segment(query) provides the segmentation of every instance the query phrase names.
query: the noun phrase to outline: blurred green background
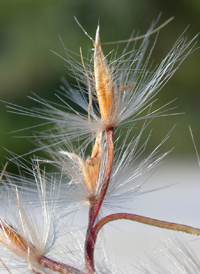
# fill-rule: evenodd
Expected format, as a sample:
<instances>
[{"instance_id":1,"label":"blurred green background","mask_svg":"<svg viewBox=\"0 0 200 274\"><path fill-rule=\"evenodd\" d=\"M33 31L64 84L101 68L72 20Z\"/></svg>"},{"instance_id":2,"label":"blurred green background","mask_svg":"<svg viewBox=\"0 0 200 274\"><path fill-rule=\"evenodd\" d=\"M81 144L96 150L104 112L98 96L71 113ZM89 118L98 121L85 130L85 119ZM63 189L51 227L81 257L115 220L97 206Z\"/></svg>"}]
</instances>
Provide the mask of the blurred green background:
<instances>
[{"instance_id":1,"label":"blurred green background","mask_svg":"<svg viewBox=\"0 0 200 274\"><path fill-rule=\"evenodd\" d=\"M174 20L160 32L152 57L155 65L161 61L187 26L190 25L185 34L191 40L200 30L200 0L175 0L162 1L156 0L108 0L94 1L78 0L37 1L29 0L0 0L0 99L29 108L35 105L28 97L32 91L41 97L55 100L55 90L59 88L61 76L65 76L71 84L75 80L69 76L69 72L63 59L52 53L50 49L65 57L65 53L59 38L60 34L66 48L78 54L80 45L82 47L83 55L87 56L89 48L92 48L92 43L82 31L75 21L73 16L76 16L83 27L93 38L99 20L101 28L101 41L105 42L126 39L130 37L133 31L142 34L147 31L152 21L162 14L157 26L161 24L171 16L175 16ZM178 112L186 112L182 115L155 119L150 127L154 127L153 136L150 140L147 151L152 150L176 123L177 125L171 135L170 139L167 143L167 149L174 147L173 155L188 154L194 153L194 149L189 132L188 125L191 125L197 146L200 152L200 145L199 141L200 131L199 121L200 117L200 48L186 59L179 69L162 91L158 95L157 107L161 106L174 98L179 98L171 106L178 106ZM8 113L4 103L0 102L0 113L1 134L0 143L0 162L5 163L5 157L9 157L9 153L4 148L21 155L34 148L34 144L27 138L16 138L16 136L28 136L32 134L32 130L26 130L16 133L9 132L28 127L37 123L35 119ZM103 46L104 53L108 53L113 48L118 48L119 53L125 46ZM154 41L155 35L150 40ZM196 46L200 47L200 41Z\"/></svg>"}]
</instances>

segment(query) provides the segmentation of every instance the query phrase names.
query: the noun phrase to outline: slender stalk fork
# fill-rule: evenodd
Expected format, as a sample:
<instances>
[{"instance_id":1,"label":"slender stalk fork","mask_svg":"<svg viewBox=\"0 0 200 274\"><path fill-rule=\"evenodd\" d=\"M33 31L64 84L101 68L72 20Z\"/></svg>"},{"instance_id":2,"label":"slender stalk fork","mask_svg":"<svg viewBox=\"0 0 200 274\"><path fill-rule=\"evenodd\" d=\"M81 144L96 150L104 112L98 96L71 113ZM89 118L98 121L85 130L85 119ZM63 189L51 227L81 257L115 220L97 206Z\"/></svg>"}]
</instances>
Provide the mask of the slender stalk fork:
<instances>
[{"instance_id":1,"label":"slender stalk fork","mask_svg":"<svg viewBox=\"0 0 200 274\"><path fill-rule=\"evenodd\" d=\"M148 225L170 230L187 233L187 234L191 234L195 235L200 236L200 229L185 225L155 219L138 215L134 214L124 213L115 213L117 214L112 214L107 216L103 218L99 221L97 223L94 227L92 232L93 240L92 238L93 244L94 245L95 245L98 233L102 228L104 225L110 222L118 220L129 220L137 222Z\"/></svg>"},{"instance_id":2,"label":"slender stalk fork","mask_svg":"<svg viewBox=\"0 0 200 274\"><path fill-rule=\"evenodd\" d=\"M134 214L124 213L115 213L117 214L112 214L105 217L98 221L96 225L92 228L89 230L88 228L88 236L86 250L86 255L88 255L86 262L88 263L88 267L87 270L90 270L86 273L90 274L94 273L94 250L98 233L104 225L110 222L118 220L129 220L133 221L152 226L158 227L164 229L172 230L200 236L200 229L185 225L159 220Z\"/></svg>"}]
</instances>

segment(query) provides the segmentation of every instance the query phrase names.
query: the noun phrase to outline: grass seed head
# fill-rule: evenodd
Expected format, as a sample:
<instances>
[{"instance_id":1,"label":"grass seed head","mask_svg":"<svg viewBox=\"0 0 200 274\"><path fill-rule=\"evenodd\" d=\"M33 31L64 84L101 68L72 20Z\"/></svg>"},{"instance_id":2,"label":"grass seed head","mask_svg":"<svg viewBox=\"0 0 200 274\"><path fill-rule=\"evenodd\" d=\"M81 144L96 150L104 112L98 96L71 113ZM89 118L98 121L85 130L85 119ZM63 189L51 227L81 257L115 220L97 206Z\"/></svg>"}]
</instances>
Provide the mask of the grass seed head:
<instances>
[{"instance_id":1,"label":"grass seed head","mask_svg":"<svg viewBox=\"0 0 200 274\"><path fill-rule=\"evenodd\" d=\"M112 76L111 74L101 47L99 32L99 25L96 32L96 36L94 44L94 70L95 80L96 92L100 111L101 115L101 118L108 123L109 123L114 107L114 90Z\"/></svg>"}]
</instances>

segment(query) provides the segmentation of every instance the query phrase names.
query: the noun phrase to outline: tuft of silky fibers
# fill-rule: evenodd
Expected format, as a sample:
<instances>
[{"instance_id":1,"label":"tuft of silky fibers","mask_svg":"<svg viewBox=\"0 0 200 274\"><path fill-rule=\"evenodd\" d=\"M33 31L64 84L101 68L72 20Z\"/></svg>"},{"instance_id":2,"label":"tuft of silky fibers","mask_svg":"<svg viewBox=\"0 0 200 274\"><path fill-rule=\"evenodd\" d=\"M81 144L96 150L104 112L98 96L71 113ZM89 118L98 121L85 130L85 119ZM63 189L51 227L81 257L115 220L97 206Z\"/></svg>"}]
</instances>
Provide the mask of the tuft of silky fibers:
<instances>
[{"instance_id":1,"label":"tuft of silky fibers","mask_svg":"<svg viewBox=\"0 0 200 274\"><path fill-rule=\"evenodd\" d=\"M190 243L186 241L183 237L172 237L174 238L164 239L161 240L162 244L162 248L158 249L153 255L149 257L148 263L144 261L140 261L140 265L142 265L141 271L142 273L151 274L161 273L164 274L196 274L200 273L200 262L198 254L195 253L190 246ZM198 238L195 239L198 240Z\"/></svg>"},{"instance_id":2,"label":"tuft of silky fibers","mask_svg":"<svg viewBox=\"0 0 200 274\"><path fill-rule=\"evenodd\" d=\"M124 207L125 202L130 201L132 203L137 196L146 193L141 191L142 184L138 184L138 179L143 175L155 168L163 161L164 157L168 155L170 151L164 153L160 152L163 144L167 141L170 136L170 131L152 152L141 161L152 132L150 132L145 142L141 144L141 137L149 123L145 122L142 127L138 135L136 135L130 142L129 138L132 134L132 130L128 131L125 136L119 136L115 142L115 148L114 161L109 185L103 204L103 208L110 208L117 210ZM100 162L98 175L96 178L94 190L88 187L84 173L83 164L88 162L89 156L88 151L90 147L90 143L79 145L76 148L71 145L70 140L65 139L61 144L55 147L51 145L44 150L50 157L50 163L54 165L62 175L62 183L60 186L59 199L56 205L58 210L65 216L67 214L72 213L86 206L89 206L90 197L98 197L100 194L106 166L106 144L104 135L102 133Z\"/></svg>"},{"instance_id":3,"label":"tuft of silky fibers","mask_svg":"<svg viewBox=\"0 0 200 274\"><path fill-rule=\"evenodd\" d=\"M152 132L150 132L145 142L141 144L141 139L142 135L148 124L144 123L142 128L137 136L133 137L131 141L128 141L129 135L132 135L132 130L129 130L123 138L123 140L118 139L115 144L116 149L115 151L113 168L112 171L110 181L103 205L103 206L114 209L116 206L116 209L123 208L124 204L128 201L133 202L136 197L146 193L141 190L143 184L138 184L138 179L145 174L158 166L163 160L172 150L163 153L159 150L161 150L163 144L167 141L170 136L171 130L149 155L144 157L144 153L149 140L151 138ZM118 145L118 141L122 143L121 145ZM143 157L143 160L140 158Z\"/></svg>"},{"instance_id":4,"label":"tuft of silky fibers","mask_svg":"<svg viewBox=\"0 0 200 274\"><path fill-rule=\"evenodd\" d=\"M55 242L57 233L59 216L55 214L55 205L59 189L58 181L56 186L54 179L47 176L44 171L41 170L37 162L33 163L32 178L14 175L5 172L1 182L1 207L0 232L0 258L12 273L12 269L17 269L21 273L25 273L25 269L31 271L41 271L41 273L48 273L48 270L43 269L38 263L40 258L50 253ZM28 167L25 171L29 176L31 171Z\"/></svg>"},{"instance_id":5,"label":"tuft of silky fibers","mask_svg":"<svg viewBox=\"0 0 200 274\"><path fill-rule=\"evenodd\" d=\"M73 147L71 142L67 139L62 142L62 144L55 146L57 147L51 146L47 147L45 151L51 157L50 162L52 164L62 173L62 183L60 186L59 200L57 204L57 208L61 207L63 216L67 214L75 212L83 207L88 206L91 198L97 197L100 195L102 183L104 176L106 165L106 143L104 134L99 134L96 139L96 141L92 143L93 147L92 154L88 153L91 149L91 144L84 142L84 144ZM67 203L65 202L67 196Z\"/></svg>"},{"instance_id":6,"label":"tuft of silky fibers","mask_svg":"<svg viewBox=\"0 0 200 274\"><path fill-rule=\"evenodd\" d=\"M134 47L129 52L127 47L119 58L114 54L112 54L115 58L104 56L101 48L97 50L101 52L101 60L98 62L98 54L95 55L97 46L100 47L99 25L98 25L94 47L94 53L90 59L80 57L81 62L76 61L73 57L71 52L64 48L67 56L66 61L77 82L77 87L72 88L64 79L62 88L56 94L61 103L50 102L35 96L30 98L38 103L43 108L39 108L30 110L16 105L8 104L9 111L14 113L38 118L42 121L41 124L47 124L51 125L51 129L41 133L37 133L37 140L51 140L51 145L57 145L67 138L71 140L77 140L86 139L91 141L98 133L103 131L109 126L115 127L119 125L124 125L131 122L133 124L142 119L151 118L159 116L166 115L168 104L156 110L145 113L151 107L154 98L176 71L180 65L185 59L195 48L197 35L192 40L188 41L182 34L167 55L159 65L151 70L150 59L156 39L152 48L148 51L149 37L155 25L152 25L138 49ZM104 79L112 90L112 100L107 107L109 115L104 118L101 114L101 110L97 101L98 93L97 82L98 84L97 72L98 64L104 62L102 70L107 70L108 79ZM78 112L68 104L68 100L74 102L82 111Z\"/></svg>"},{"instance_id":7,"label":"tuft of silky fibers","mask_svg":"<svg viewBox=\"0 0 200 274\"><path fill-rule=\"evenodd\" d=\"M76 268L82 270L85 274L85 269L84 250L85 239L84 232L82 227L72 226L66 226L63 222L62 231L63 236L60 239L61 244L57 255L58 255L60 261L64 262ZM95 253L95 273L102 274L119 273L119 269L117 269L115 261L111 258L110 254L107 254L104 247L106 241L99 239L97 242ZM67 237L67 242L66 240Z\"/></svg>"}]
</instances>

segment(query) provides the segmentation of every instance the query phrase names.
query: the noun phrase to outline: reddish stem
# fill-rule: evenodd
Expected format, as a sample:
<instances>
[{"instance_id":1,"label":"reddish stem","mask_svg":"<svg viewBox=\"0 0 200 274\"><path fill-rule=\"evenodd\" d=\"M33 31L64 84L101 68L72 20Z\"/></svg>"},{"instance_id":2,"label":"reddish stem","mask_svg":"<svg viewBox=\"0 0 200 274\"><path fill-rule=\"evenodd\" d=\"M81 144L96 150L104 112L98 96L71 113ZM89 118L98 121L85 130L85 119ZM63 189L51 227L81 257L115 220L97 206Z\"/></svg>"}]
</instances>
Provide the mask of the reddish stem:
<instances>
[{"instance_id":1,"label":"reddish stem","mask_svg":"<svg viewBox=\"0 0 200 274\"><path fill-rule=\"evenodd\" d=\"M101 187L100 194L96 199L90 201L89 218L88 227L86 236L85 247L85 258L87 273L90 274L94 273L94 247L95 243L93 240L93 227L104 199L109 184L112 167L113 164L114 146L113 138L114 134L114 130L115 129L111 128L110 129L106 129L105 134L106 134L107 150L106 166L104 178L103 182Z\"/></svg>"},{"instance_id":2,"label":"reddish stem","mask_svg":"<svg viewBox=\"0 0 200 274\"><path fill-rule=\"evenodd\" d=\"M103 226L108 223L112 221L125 219L126 220L130 220L149 225L162 228L176 231L183 232L200 236L200 229L191 227L186 225L178 224L159 220L134 214L122 213L115 213L117 214L112 214L101 219L90 231L90 233L88 239L89 247L90 247L89 251L88 262L89 262L93 263L89 265L89 270L91 270L87 273L91 274L94 273L94 266L93 259L94 249L98 233Z\"/></svg>"},{"instance_id":3,"label":"reddish stem","mask_svg":"<svg viewBox=\"0 0 200 274\"><path fill-rule=\"evenodd\" d=\"M93 224L94 224L104 199L109 184L111 172L112 170L113 161L114 151L114 144L113 140L114 134L114 129L112 128L110 129L106 129L106 133L107 151L106 168L104 177L103 184L102 183L100 194L96 203L93 218Z\"/></svg>"},{"instance_id":4,"label":"reddish stem","mask_svg":"<svg viewBox=\"0 0 200 274\"><path fill-rule=\"evenodd\" d=\"M51 271L55 271L60 273L63 274L85 274L85 273L75 268L62 263L56 261L48 258L44 256L44 257L41 258L39 262L40 266L42 266L51 270Z\"/></svg>"},{"instance_id":5,"label":"reddish stem","mask_svg":"<svg viewBox=\"0 0 200 274\"><path fill-rule=\"evenodd\" d=\"M112 214L103 218L94 226L92 235L93 237L93 245L95 245L98 233L103 226L108 223L117 220L130 220L149 225L165 229L167 229L182 232L195 235L200 236L200 229L185 225L164 221L159 220L134 214L124 213L115 213L117 214Z\"/></svg>"}]
</instances>

